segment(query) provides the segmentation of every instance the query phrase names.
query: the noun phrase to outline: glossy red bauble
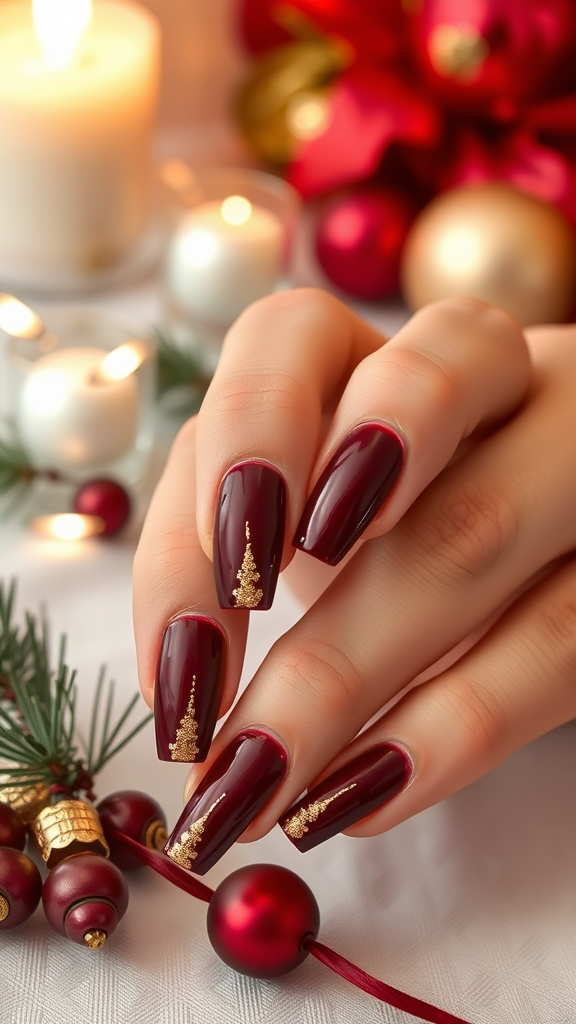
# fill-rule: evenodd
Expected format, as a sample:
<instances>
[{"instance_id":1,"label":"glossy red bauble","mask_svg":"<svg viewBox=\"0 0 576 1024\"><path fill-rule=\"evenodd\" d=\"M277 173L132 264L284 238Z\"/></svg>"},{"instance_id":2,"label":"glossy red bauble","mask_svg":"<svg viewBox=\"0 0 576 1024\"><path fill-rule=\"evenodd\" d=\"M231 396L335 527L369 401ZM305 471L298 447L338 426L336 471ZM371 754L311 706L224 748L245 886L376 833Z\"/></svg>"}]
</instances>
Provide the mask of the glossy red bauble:
<instances>
[{"instance_id":1,"label":"glossy red bauble","mask_svg":"<svg viewBox=\"0 0 576 1024\"><path fill-rule=\"evenodd\" d=\"M26 842L26 828L23 822L12 808L7 805L0 802L0 847L11 847L19 850L23 850Z\"/></svg>"},{"instance_id":2,"label":"glossy red bauble","mask_svg":"<svg viewBox=\"0 0 576 1024\"><path fill-rule=\"evenodd\" d=\"M352 295L369 299L380 299L396 292L399 286L399 267L402 248L415 213L414 205L402 194L389 188L363 187L337 195L324 206L320 214L316 230L316 250L319 262L330 280L344 291Z\"/></svg>"},{"instance_id":3,"label":"glossy red bauble","mask_svg":"<svg viewBox=\"0 0 576 1024\"><path fill-rule=\"evenodd\" d=\"M107 479L97 479L82 485L76 494L73 504L73 511L79 514L101 517L105 525L102 536L110 536L118 532L126 523L129 517L131 509L130 499L125 489L117 482Z\"/></svg>"},{"instance_id":4,"label":"glossy red bauble","mask_svg":"<svg viewBox=\"0 0 576 1024\"><path fill-rule=\"evenodd\" d=\"M143 792L131 790L126 790L110 794L96 806L110 850L110 859L123 870L135 870L146 866L129 851L122 846L122 842L114 837L112 828L117 829L149 849L163 850L167 839L165 814L159 804L152 798Z\"/></svg>"},{"instance_id":5,"label":"glossy red bauble","mask_svg":"<svg viewBox=\"0 0 576 1024\"><path fill-rule=\"evenodd\" d=\"M576 6L572 0L484 0L480 3L464 3L460 0L421 0L409 20L414 55L427 82L442 100L467 112L478 111L500 120L507 120L514 116L517 104L527 100L544 98L554 91L567 85L573 70L570 65L576 39Z\"/></svg>"},{"instance_id":6,"label":"glossy red bauble","mask_svg":"<svg viewBox=\"0 0 576 1024\"><path fill-rule=\"evenodd\" d=\"M302 947L306 937L317 937L320 921L319 909L312 891L296 874L284 868L273 865L251 865L235 871L220 884L209 903L207 921L208 934L213 947L222 960L239 973L260 978L273 978L291 971L309 955Z\"/></svg>"},{"instance_id":7,"label":"glossy red bauble","mask_svg":"<svg viewBox=\"0 0 576 1024\"><path fill-rule=\"evenodd\" d=\"M38 905L42 891L42 883L40 873L32 860L20 851L10 847L0 848L0 930L10 929L22 923L30 917Z\"/></svg>"},{"instance_id":8,"label":"glossy red bauble","mask_svg":"<svg viewBox=\"0 0 576 1024\"><path fill-rule=\"evenodd\" d=\"M110 935L124 915L128 905L128 890L126 882L119 868L99 855L85 854L61 861L50 873L44 885L42 897L45 914L49 922L56 931L82 945L101 945Z\"/></svg>"}]
</instances>

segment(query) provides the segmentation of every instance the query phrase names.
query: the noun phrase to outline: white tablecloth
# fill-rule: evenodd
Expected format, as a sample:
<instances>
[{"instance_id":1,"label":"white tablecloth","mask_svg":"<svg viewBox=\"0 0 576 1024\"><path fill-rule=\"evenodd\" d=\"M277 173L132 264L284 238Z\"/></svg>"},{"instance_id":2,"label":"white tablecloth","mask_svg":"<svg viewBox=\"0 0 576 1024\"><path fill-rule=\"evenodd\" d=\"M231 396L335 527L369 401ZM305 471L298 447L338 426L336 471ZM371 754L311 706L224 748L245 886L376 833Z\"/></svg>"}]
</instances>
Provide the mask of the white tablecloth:
<instances>
[{"instance_id":1,"label":"white tablecloth","mask_svg":"<svg viewBox=\"0 0 576 1024\"><path fill-rule=\"evenodd\" d=\"M242 864L265 861L286 865L300 873L316 893L322 912L321 940L388 982L479 1024L574 1024L576 1017L576 724L571 724L529 746L483 780L380 837L359 841L341 836L302 857L277 829L256 845L236 845L205 879L213 885ZM40 909L29 922L14 931L0 933L0 1024L342 1024L406 1024L415 1019L389 1008L345 983L310 958L298 971L276 982L261 982L234 975L213 953L205 933L205 907L147 870L130 877L131 903L126 917L103 951L86 951L52 933ZM54 631L68 633L70 662L79 669L84 723L98 668L105 661L119 684L119 703L137 688L131 620L131 568L135 539L66 546L38 540L14 522L0 526L0 577L18 576L20 607L46 604ZM125 788L145 789L164 805L170 825L179 815L185 767L156 762L151 726L101 774L98 795ZM247 680L274 639L294 622L301 611L281 584L272 612L253 616L245 675ZM98 300L104 305L151 319L157 314L155 289L149 284ZM376 322L393 329L405 315L400 309L371 313Z\"/></svg>"}]
</instances>

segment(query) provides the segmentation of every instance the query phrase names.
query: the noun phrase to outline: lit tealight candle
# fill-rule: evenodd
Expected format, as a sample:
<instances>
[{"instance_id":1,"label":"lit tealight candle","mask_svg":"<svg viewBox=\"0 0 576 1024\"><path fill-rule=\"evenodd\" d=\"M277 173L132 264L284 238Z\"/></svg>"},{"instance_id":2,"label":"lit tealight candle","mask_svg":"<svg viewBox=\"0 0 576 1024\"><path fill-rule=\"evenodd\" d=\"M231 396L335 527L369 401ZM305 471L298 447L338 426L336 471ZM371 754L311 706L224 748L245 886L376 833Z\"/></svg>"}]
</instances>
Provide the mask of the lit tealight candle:
<instances>
[{"instance_id":1,"label":"lit tealight candle","mask_svg":"<svg viewBox=\"0 0 576 1024\"><path fill-rule=\"evenodd\" d=\"M208 201L197 206L184 216L173 237L167 257L166 284L169 293L179 306L197 321L227 326L233 322L246 306L274 290L280 276L286 234L281 219L273 212L261 206L253 205L245 196L228 196L224 201Z\"/></svg>"},{"instance_id":2,"label":"lit tealight candle","mask_svg":"<svg viewBox=\"0 0 576 1024\"><path fill-rule=\"evenodd\" d=\"M20 437L35 466L66 471L83 470L107 466L115 462L132 448L136 439L139 404L138 384L134 372L147 355L143 342L127 342L109 353L99 348L62 348L41 357L34 364L23 386L18 407L17 424Z\"/></svg>"},{"instance_id":3,"label":"lit tealight candle","mask_svg":"<svg viewBox=\"0 0 576 1024\"><path fill-rule=\"evenodd\" d=\"M45 538L63 541L76 541L100 535L104 532L105 528L104 520L97 516L82 515L74 513L57 514L38 516L29 521L29 528L38 535Z\"/></svg>"},{"instance_id":4,"label":"lit tealight candle","mask_svg":"<svg viewBox=\"0 0 576 1024\"><path fill-rule=\"evenodd\" d=\"M5 280L52 282L60 276L65 282L109 268L130 252L142 234L149 213L152 128L158 81L159 30L155 18L139 5L123 0L99 0L92 6L89 0L3 0L0 8L0 273Z\"/></svg>"},{"instance_id":5,"label":"lit tealight candle","mask_svg":"<svg viewBox=\"0 0 576 1024\"><path fill-rule=\"evenodd\" d=\"M41 319L36 312L12 295L0 292L0 329L14 338L20 338L24 340L36 340L44 333L44 326Z\"/></svg>"}]
</instances>

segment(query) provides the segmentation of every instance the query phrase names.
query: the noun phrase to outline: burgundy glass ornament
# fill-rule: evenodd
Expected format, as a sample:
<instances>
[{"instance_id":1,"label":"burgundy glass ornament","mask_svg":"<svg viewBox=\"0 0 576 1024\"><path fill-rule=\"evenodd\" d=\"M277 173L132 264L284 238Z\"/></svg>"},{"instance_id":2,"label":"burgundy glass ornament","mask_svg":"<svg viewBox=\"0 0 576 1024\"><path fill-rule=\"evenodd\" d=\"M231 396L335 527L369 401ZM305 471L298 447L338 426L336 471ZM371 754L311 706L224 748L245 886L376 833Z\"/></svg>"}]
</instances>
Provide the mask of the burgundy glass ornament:
<instances>
[{"instance_id":1,"label":"burgundy glass ornament","mask_svg":"<svg viewBox=\"0 0 576 1024\"><path fill-rule=\"evenodd\" d=\"M31 859L18 850L10 847L0 848L0 930L10 929L22 923L30 917L38 905L42 891L42 881L38 869Z\"/></svg>"},{"instance_id":2,"label":"burgundy glass ornament","mask_svg":"<svg viewBox=\"0 0 576 1024\"><path fill-rule=\"evenodd\" d=\"M313 893L302 879L287 869L273 865L260 864L247 866L232 873L217 888L208 906L207 929L212 946L223 961L239 973L259 978L273 978L291 971L305 959L308 953L302 946L306 938L316 938L320 923L319 909Z\"/></svg>"},{"instance_id":3,"label":"burgundy glass ornament","mask_svg":"<svg viewBox=\"0 0 576 1024\"><path fill-rule=\"evenodd\" d=\"M96 806L110 850L110 858L121 870L137 870L146 866L115 836L113 829L120 831L147 848L154 850L162 850L167 841L166 820L164 813L158 802L143 792L131 790L126 790L110 794Z\"/></svg>"},{"instance_id":4,"label":"burgundy glass ornament","mask_svg":"<svg viewBox=\"0 0 576 1024\"><path fill-rule=\"evenodd\" d=\"M100 856L92 854L84 854L61 861L50 873L45 883L42 895L44 910L48 921L55 930L78 944L95 948L102 946L125 914L128 904L128 887L120 870L114 864Z\"/></svg>"},{"instance_id":5,"label":"burgundy glass ornament","mask_svg":"<svg viewBox=\"0 0 576 1024\"><path fill-rule=\"evenodd\" d=\"M362 187L342 193L328 202L320 215L316 230L316 251L320 264L331 281L344 291L355 296L371 299L383 298L399 290L399 266L403 244L415 215L414 205L400 192L388 188Z\"/></svg>"},{"instance_id":6,"label":"burgundy glass ornament","mask_svg":"<svg viewBox=\"0 0 576 1024\"><path fill-rule=\"evenodd\" d=\"M130 516L131 504L129 496L124 488L115 481L107 479L97 479L82 485L76 494L73 504L73 509L75 513L100 517L106 526L100 536L110 536L118 532L125 524Z\"/></svg>"},{"instance_id":7,"label":"burgundy glass ornament","mask_svg":"<svg viewBox=\"0 0 576 1024\"><path fill-rule=\"evenodd\" d=\"M26 842L26 828L23 822L12 808L7 805L0 802L0 847L11 847L19 850L23 850Z\"/></svg>"}]
</instances>

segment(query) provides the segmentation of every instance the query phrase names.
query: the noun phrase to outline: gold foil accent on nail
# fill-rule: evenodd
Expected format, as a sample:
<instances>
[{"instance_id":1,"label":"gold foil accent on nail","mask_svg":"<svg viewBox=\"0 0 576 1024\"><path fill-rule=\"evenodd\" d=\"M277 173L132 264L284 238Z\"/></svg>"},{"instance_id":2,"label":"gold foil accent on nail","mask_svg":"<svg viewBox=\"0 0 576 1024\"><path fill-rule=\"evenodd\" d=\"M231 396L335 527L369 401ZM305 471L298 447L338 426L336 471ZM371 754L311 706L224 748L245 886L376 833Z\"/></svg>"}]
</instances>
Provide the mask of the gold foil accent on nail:
<instances>
[{"instance_id":1,"label":"gold foil accent on nail","mask_svg":"<svg viewBox=\"0 0 576 1024\"><path fill-rule=\"evenodd\" d=\"M163 850L167 842L167 833L166 828L162 821L156 819L148 826L145 833L144 842L146 848L159 851Z\"/></svg>"},{"instance_id":2,"label":"gold foil accent on nail","mask_svg":"<svg viewBox=\"0 0 576 1024\"><path fill-rule=\"evenodd\" d=\"M94 929L85 933L83 939L85 944L92 949L99 949L104 945L107 939L107 934L104 930Z\"/></svg>"},{"instance_id":3,"label":"gold foil accent on nail","mask_svg":"<svg viewBox=\"0 0 576 1024\"><path fill-rule=\"evenodd\" d=\"M209 816L218 804L227 794L223 793L210 807L206 813L199 819L191 824L181 835L178 841L167 851L167 855L172 861L189 870L192 868L192 863L197 857L197 852L196 847L201 840L204 832L206 822Z\"/></svg>"},{"instance_id":4,"label":"gold foil accent on nail","mask_svg":"<svg viewBox=\"0 0 576 1024\"><path fill-rule=\"evenodd\" d=\"M253 609L257 607L263 597L263 591L253 586L260 578L260 574L257 569L251 547L249 521L245 522L245 533L247 542L241 568L237 573L237 578L240 583L240 587L233 590L232 594L235 599L235 607Z\"/></svg>"},{"instance_id":5,"label":"gold foil accent on nail","mask_svg":"<svg viewBox=\"0 0 576 1024\"><path fill-rule=\"evenodd\" d=\"M0 922L5 921L8 917L10 913L10 904L8 900L4 896L0 894Z\"/></svg>"},{"instance_id":6,"label":"gold foil accent on nail","mask_svg":"<svg viewBox=\"0 0 576 1024\"><path fill-rule=\"evenodd\" d=\"M197 740L198 736L198 724L195 717L195 711L194 700L195 696L196 674L192 679L191 691L186 711L177 730L175 742L169 744L172 761L184 762L189 763L194 761L199 751Z\"/></svg>"},{"instance_id":7,"label":"gold foil accent on nail","mask_svg":"<svg viewBox=\"0 0 576 1024\"><path fill-rule=\"evenodd\" d=\"M63 859L78 853L97 853L108 858L110 852L104 834L98 813L92 805L82 800L64 800L43 809L38 815L33 824L33 831L39 845L41 854L48 867L52 868Z\"/></svg>"},{"instance_id":8,"label":"gold foil accent on nail","mask_svg":"<svg viewBox=\"0 0 576 1024\"><path fill-rule=\"evenodd\" d=\"M309 830L306 824L315 822L318 818L327 808L330 804L345 793L356 787L357 783L353 783L325 800L316 801L306 807L302 808L292 816L281 826L285 833L293 839L301 839Z\"/></svg>"}]
</instances>

